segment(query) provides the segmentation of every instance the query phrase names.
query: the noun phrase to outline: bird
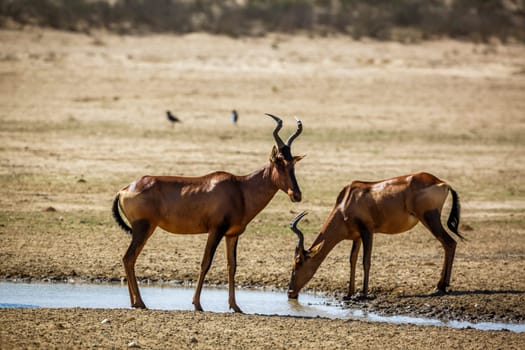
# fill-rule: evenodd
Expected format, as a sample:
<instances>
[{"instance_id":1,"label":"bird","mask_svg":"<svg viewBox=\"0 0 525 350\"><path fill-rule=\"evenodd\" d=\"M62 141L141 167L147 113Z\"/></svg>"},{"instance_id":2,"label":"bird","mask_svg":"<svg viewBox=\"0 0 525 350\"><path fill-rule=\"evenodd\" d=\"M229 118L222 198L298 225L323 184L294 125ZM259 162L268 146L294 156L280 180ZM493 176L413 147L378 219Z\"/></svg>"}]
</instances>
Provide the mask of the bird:
<instances>
[{"instance_id":1,"label":"bird","mask_svg":"<svg viewBox=\"0 0 525 350\"><path fill-rule=\"evenodd\" d=\"M182 121L177 117L174 115L168 110L166 113L167 117L167 118L171 123L175 123L180 122Z\"/></svg>"},{"instance_id":2,"label":"bird","mask_svg":"<svg viewBox=\"0 0 525 350\"><path fill-rule=\"evenodd\" d=\"M236 109L232 110L231 115L232 123L235 124L237 123L238 119L238 114L236 110L234 110Z\"/></svg>"}]
</instances>

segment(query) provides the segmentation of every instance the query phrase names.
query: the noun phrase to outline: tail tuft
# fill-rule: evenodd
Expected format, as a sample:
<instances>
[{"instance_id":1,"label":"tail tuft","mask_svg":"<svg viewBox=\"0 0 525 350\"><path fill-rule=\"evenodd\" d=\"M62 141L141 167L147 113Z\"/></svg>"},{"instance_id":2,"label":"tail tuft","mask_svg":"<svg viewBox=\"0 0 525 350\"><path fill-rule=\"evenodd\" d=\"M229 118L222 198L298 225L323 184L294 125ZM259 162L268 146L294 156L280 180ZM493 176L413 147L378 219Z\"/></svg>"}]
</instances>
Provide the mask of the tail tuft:
<instances>
[{"instance_id":1,"label":"tail tuft","mask_svg":"<svg viewBox=\"0 0 525 350\"><path fill-rule=\"evenodd\" d=\"M126 233L130 234L132 233L132 229L125 222L120 214L119 209L119 200L120 194L117 194L117 195L113 203L112 212L115 220L121 229L123 229Z\"/></svg>"},{"instance_id":2,"label":"tail tuft","mask_svg":"<svg viewBox=\"0 0 525 350\"><path fill-rule=\"evenodd\" d=\"M449 188L450 192L452 195L452 205L450 214L447 223L448 228L462 240L464 241L465 239L459 232L460 214L461 208L458 193L451 188Z\"/></svg>"}]
</instances>

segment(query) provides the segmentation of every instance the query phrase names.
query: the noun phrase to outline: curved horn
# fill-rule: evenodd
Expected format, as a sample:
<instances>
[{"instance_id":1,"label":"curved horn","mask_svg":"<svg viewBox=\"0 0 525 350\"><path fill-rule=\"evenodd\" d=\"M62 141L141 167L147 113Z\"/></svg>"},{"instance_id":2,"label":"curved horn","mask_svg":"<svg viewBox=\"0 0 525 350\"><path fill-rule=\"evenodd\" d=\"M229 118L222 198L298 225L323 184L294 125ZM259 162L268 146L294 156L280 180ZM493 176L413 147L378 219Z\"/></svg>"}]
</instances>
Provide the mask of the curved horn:
<instances>
[{"instance_id":1,"label":"curved horn","mask_svg":"<svg viewBox=\"0 0 525 350\"><path fill-rule=\"evenodd\" d=\"M287 146L291 148L291 145L295 138L299 136L301 134L302 130L302 124L301 120L296 117L295 118L297 122L297 129L294 134L293 134L287 139L286 144Z\"/></svg>"},{"instance_id":2,"label":"curved horn","mask_svg":"<svg viewBox=\"0 0 525 350\"><path fill-rule=\"evenodd\" d=\"M303 252L304 250L304 236L303 234L297 227L298 222L308 213L307 211L303 211L303 212L299 214L292 220L290 224L290 228L298 237L297 245L296 248L296 252Z\"/></svg>"},{"instance_id":3,"label":"curved horn","mask_svg":"<svg viewBox=\"0 0 525 350\"><path fill-rule=\"evenodd\" d=\"M286 145L285 144L282 140L278 134L278 133L282 127L283 124L281 119L280 118L268 113L266 113L266 115L272 118L276 121L277 125L274 130L273 133L273 135L279 149Z\"/></svg>"}]
</instances>

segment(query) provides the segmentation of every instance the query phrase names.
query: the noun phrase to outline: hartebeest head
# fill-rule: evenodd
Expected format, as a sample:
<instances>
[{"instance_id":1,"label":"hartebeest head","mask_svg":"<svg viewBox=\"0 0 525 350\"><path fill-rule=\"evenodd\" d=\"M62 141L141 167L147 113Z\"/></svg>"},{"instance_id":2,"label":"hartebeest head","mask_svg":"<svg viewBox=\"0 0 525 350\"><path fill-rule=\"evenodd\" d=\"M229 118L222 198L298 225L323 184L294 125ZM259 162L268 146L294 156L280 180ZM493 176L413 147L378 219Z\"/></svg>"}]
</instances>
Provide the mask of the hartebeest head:
<instances>
[{"instance_id":1,"label":"hartebeest head","mask_svg":"<svg viewBox=\"0 0 525 350\"><path fill-rule=\"evenodd\" d=\"M291 145L295 138L301 134L302 130L302 124L300 120L296 118L297 122L297 130L284 143L278 134L282 126L282 120L274 115L266 114L275 120L277 124L273 132L273 135L277 145L273 147L270 159L271 164L272 162L271 177L272 181L279 189L288 194L289 197L292 202L300 202L302 198L302 195L295 176L294 166L297 162L302 159L302 156L292 156L291 149Z\"/></svg>"},{"instance_id":2,"label":"hartebeest head","mask_svg":"<svg viewBox=\"0 0 525 350\"><path fill-rule=\"evenodd\" d=\"M288 291L288 297L292 299L296 299L300 291L316 272L316 267L310 266L310 263L321 249L324 243L324 240L310 248L308 251L304 249L304 235L297 227L298 222L308 213L305 211L295 217L290 224L291 229L298 237L298 239L295 251L291 276Z\"/></svg>"}]
</instances>

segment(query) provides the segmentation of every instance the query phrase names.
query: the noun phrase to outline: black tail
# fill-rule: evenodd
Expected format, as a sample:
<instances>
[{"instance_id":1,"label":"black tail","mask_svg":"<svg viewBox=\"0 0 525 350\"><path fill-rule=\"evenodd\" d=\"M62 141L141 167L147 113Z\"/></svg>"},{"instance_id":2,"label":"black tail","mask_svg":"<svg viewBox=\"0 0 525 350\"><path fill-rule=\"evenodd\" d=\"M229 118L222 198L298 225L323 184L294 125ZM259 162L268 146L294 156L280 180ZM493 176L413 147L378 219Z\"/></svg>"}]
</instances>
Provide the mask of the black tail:
<instances>
[{"instance_id":1,"label":"black tail","mask_svg":"<svg viewBox=\"0 0 525 350\"><path fill-rule=\"evenodd\" d=\"M117 195L113 203L112 211L114 219L115 219L117 223L126 233L130 234L132 233L132 229L125 222L120 214L119 209L119 200L120 194L117 194Z\"/></svg>"},{"instance_id":2,"label":"black tail","mask_svg":"<svg viewBox=\"0 0 525 350\"><path fill-rule=\"evenodd\" d=\"M449 187L450 192L452 195L452 205L450 214L447 223L448 228L462 240L464 241L466 239L459 233L460 213L461 209L458 195L453 189Z\"/></svg>"}]
</instances>

